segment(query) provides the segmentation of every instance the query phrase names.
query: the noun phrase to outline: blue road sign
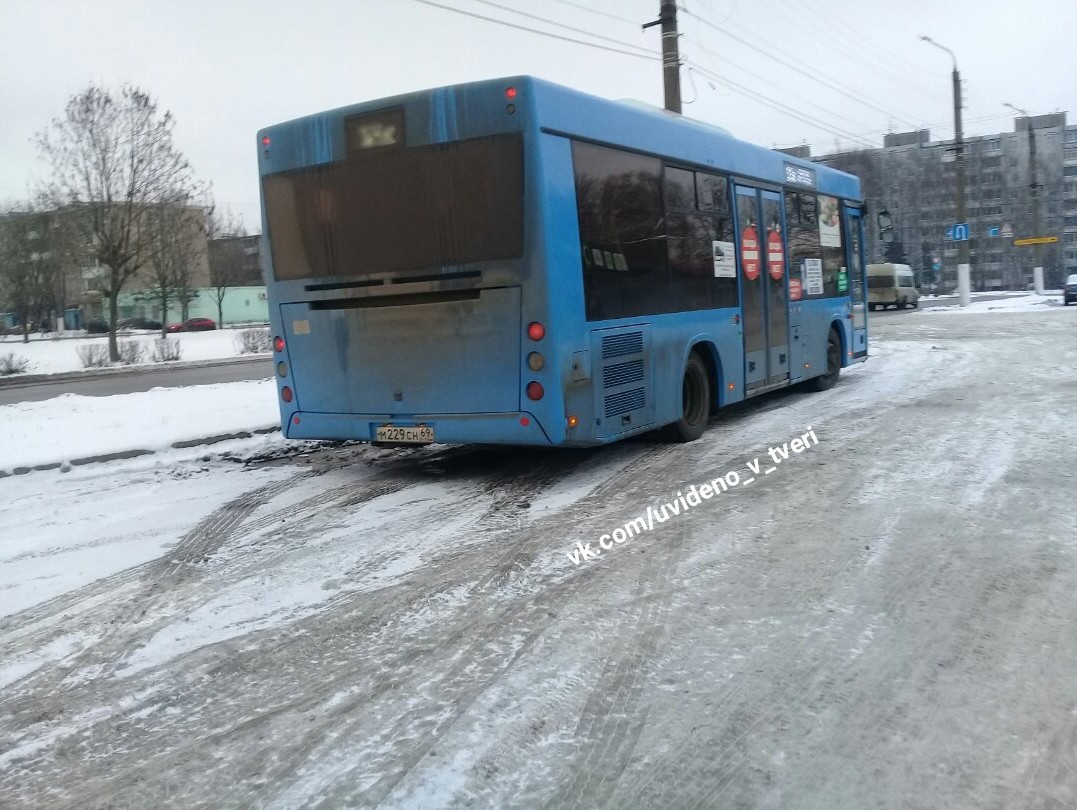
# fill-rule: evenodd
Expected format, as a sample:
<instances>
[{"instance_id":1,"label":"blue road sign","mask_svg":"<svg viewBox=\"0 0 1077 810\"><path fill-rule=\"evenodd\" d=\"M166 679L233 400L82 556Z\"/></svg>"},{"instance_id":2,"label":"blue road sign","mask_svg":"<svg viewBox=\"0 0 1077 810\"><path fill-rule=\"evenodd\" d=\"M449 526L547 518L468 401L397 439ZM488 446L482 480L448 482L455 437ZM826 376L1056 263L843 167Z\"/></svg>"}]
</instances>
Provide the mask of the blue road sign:
<instances>
[{"instance_id":1,"label":"blue road sign","mask_svg":"<svg viewBox=\"0 0 1077 810\"><path fill-rule=\"evenodd\" d=\"M997 226L987 228L987 237L998 237L1001 229Z\"/></svg>"},{"instance_id":2,"label":"blue road sign","mask_svg":"<svg viewBox=\"0 0 1077 810\"><path fill-rule=\"evenodd\" d=\"M952 226L951 232L953 241L969 241L969 227L968 223L959 223Z\"/></svg>"}]
</instances>

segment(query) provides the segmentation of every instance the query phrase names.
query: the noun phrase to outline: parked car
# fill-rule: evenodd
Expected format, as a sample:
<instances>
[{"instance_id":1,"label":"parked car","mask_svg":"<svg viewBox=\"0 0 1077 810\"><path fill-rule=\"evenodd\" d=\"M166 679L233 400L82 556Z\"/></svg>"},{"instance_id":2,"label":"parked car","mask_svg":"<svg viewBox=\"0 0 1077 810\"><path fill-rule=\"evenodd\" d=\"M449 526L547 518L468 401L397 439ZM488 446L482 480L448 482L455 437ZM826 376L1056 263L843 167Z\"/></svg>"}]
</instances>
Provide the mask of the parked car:
<instances>
[{"instance_id":1,"label":"parked car","mask_svg":"<svg viewBox=\"0 0 1077 810\"><path fill-rule=\"evenodd\" d=\"M180 323L171 325L167 328L167 332L171 333L215 330L217 327L215 322L209 318L193 318Z\"/></svg>"},{"instance_id":2,"label":"parked car","mask_svg":"<svg viewBox=\"0 0 1077 810\"><path fill-rule=\"evenodd\" d=\"M1077 302L1077 274L1070 274L1066 279L1063 289L1063 303L1067 306L1072 302Z\"/></svg>"},{"instance_id":3,"label":"parked car","mask_svg":"<svg viewBox=\"0 0 1077 810\"><path fill-rule=\"evenodd\" d=\"M117 324L118 328L125 329L156 330L158 331L162 329L162 323L152 320L140 317L123 319Z\"/></svg>"},{"instance_id":4,"label":"parked car","mask_svg":"<svg viewBox=\"0 0 1077 810\"><path fill-rule=\"evenodd\" d=\"M107 334L109 331L108 323L101 319L91 319L86 322L85 329L89 334Z\"/></svg>"}]
</instances>

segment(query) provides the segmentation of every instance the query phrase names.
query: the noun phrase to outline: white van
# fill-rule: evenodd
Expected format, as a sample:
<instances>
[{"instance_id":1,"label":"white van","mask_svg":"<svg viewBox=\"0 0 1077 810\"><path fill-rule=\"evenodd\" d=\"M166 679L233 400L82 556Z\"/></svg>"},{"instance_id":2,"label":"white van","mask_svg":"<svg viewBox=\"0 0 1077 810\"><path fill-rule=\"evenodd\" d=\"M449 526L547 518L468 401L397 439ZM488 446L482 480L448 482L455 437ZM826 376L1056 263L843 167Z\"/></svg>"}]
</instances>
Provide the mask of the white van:
<instances>
[{"instance_id":1,"label":"white van","mask_svg":"<svg viewBox=\"0 0 1077 810\"><path fill-rule=\"evenodd\" d=\"M909 265L885 263L883 264L868 264L867 271L868 305L871 310L892 305L896 308L904 309L907 305L917 309L920 294L915 285L914 273Z\"/></svg>"}]
</instances>

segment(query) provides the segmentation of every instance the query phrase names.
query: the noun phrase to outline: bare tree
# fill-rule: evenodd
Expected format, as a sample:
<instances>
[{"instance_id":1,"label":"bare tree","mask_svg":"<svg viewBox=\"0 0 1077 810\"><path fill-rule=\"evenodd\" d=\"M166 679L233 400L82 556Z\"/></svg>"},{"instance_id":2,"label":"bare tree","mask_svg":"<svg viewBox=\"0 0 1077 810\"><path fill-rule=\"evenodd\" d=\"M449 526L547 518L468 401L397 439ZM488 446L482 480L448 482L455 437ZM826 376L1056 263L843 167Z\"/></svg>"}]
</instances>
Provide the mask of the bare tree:
<instances>
[{"instance_id":1,"label":"bare tree","mask_svg":"<svg viewBox=\"0 0 1077 810\"><path fill-rule=\"evenodd\" d=\"M227 209L221 212L211 209L207 217L207 235L208 239L210 284L213 288L218 312L218 326L224 326L223 302L230 288L237 286L242 276L244 257L241 239L231 237L242 237L246 235L242 220Z\"/></svg>"},{"instance_id":2,"label":"bare tree","mask_svg":"<svg viewBox=\"0 0 1077 810\"><path fill-rule=\"evenodd\" d=\"M153 286L152 299L159 309L163 338L167 333L168 312L173 303L179 304L181 311L181 320L186 321L190 302L196 294L193 284L194 269L198 258L197 243L205 237L201 210L192 206L159 206L149 217L149 261L145 268L145 274Z\"/></svg>"},{"instance_id":3,"label":"bare tree","mask_svg":"<svg viewBox=\"0 0 1077 810\"><path fill-rule=\"evenodd\" d=\"M156 101L139 89L126 85L116 94L93 85L69 99L64 115L54 120L37 138L43 156L51 165L52 179L45 193L55 207L74 206L85 209L86 243L92 244L93 257L105 270L103 291L108 300L109 345L110 359L119 360L116 332L119 294L127 282L145 265L150 254L151 216L159 207L180 205L200 191L188 164L172 141L174 121L169 111L159 115Z\"/></svg>"}]
</instances>

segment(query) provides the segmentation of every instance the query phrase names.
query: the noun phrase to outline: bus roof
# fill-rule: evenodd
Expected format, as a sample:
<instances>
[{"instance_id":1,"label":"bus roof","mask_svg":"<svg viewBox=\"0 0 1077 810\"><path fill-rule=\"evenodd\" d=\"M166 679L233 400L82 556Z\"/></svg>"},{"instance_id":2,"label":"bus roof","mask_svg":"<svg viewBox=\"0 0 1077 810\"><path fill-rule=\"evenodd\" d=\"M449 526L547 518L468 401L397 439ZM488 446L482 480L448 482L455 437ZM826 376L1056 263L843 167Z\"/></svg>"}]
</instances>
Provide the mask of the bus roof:
<instances>
[{"instance_id":1,"label":"bus roof","mask_svg":"<svg viewBox=\"0 0 1077 810\"><path fill-rule=\"evenodd\" d=\"M484 118L495 108L500 114L495 123L501 131L505 124L503 109L506 88L516 88L512 102L522 110L528 110L542 131L643 152L772 184L786 184L787 167L793 167L804 182L793 184L858 202L861 198L859 182L853 175L737 139L722 128L638 102L609 100L530 76L514 76L429 89L360 103L301 118L258 131L259 141L269 130L298 127L322 138L332 138L326 130L331 122L353 115L395 106L421 105L429 110L426 136L432 143L468 136L458 126L460 111ZM327 160L329 150L320 148L317 153ZM496 96L496 109L489 101Z\"/></svg>"}]
</instances>

